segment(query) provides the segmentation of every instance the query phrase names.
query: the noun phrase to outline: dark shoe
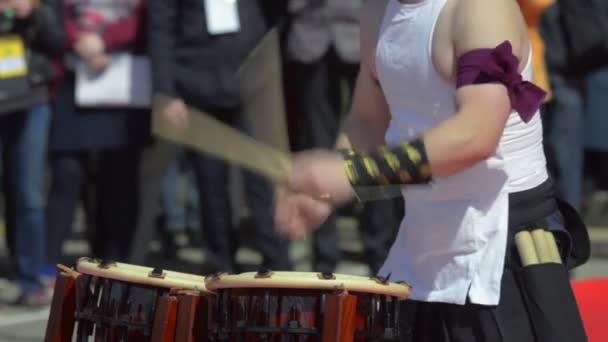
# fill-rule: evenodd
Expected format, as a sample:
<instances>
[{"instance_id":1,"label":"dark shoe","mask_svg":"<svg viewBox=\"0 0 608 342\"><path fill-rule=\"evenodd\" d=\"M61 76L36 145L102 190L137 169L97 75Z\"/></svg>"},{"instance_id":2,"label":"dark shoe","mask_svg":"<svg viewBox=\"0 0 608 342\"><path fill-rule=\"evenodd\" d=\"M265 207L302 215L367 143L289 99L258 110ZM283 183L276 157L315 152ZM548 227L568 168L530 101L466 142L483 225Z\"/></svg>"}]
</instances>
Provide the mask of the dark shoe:
<instances>
[{"instance_id":1,"label":"dark shoe","mask_svg":"<svg viewBox=\"0 0 608 342\"><path fill-rule=\"evenodd\" d=\"M158 228L158 237L160 241L162 254L164 258L173 260L177 258L177 253L178 247L175 241L175 237L173 233L169 231L165 228Z\"/></svg>"},{"instance_id":2,"label":"dark shoe","mask_svg":"<svg viewBox=\"0 0 608 342\"><path fill-rule=\"evenodd\" d=\"M203 239L201 231L200 226L187 226L185 229L188 239L188 246L191 247L201 247L202 245Z\"/></svg>"},{"instance_id":3,"label":"dark shoe","mask_svg":"<svg viewBox=\"0 0 608 342\"><path fill-rule=\"evenodd\" d=\"M336 266L336 264L334 264L318 262L313 265L313 269L312 270L313 272L324 273L331 273L335 272Z\"/></svg>"},{"instance_id":4,"label":"dark shoe","mask_svg":"<svg viewBox=\"0 0 608 342\"><path fill-rule=\"evenodd\" d=\"M204 263L201 268L201 271L204 276L207 276L215 274L223 273L234 274L238 274L238 270L237 270L236 266L230 266L220 267L213 265L209 263Z\"/></svg>"},{"instance_id":5,"label":"dark shoe","mask_svg":"<svg viewBox=\"0 0 608 342\"><path fill-rule=\"evenodd\" d=\"M264 261L261 266L261 269L265 270L265 269L269 270L278 271L292 271L293 267L293 266L289 258L284 259L286 260L264 260Z\"/></svg>"},{"instance_id":6,"label":"dark shoe","mask_svg":"<svg viewBox=\"0 0 608 342\"><path fill-rule=\"evenodd\" d=\"M608 191L596 191L589 199L584 208L583 213L583 217L586 224L590 226L603 226L608 220Z\"/></svg>"}]
</instances>

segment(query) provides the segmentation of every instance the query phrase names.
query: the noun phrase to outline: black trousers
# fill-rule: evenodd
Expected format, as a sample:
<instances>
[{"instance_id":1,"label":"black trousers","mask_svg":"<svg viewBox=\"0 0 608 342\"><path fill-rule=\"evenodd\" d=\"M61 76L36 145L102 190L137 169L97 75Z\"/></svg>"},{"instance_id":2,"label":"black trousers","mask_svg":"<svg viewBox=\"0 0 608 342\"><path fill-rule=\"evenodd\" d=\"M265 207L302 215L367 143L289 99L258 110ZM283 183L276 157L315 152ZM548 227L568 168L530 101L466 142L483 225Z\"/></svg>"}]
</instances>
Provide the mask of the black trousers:
<instances>
[{"instance_id":1,"label":"black trousers","mask_svg":"<svg viewBox=\"0 0 608 342\"><path fill-rule=\"evenodd\" d=\"M229 194L229 165L222 160L204 155L195 155L192 164L197 181L200 198L202 231L207 263L216 271L236 272L235 255L240 240L243 240L233 225L232 220L232 205ZM273 189L270 183L264 178L244 170L243 177L244 193L247 205L250 211L254 230L243 235L253 237L253 245L263 256L262 267L274 270L290 270L292 266L289 258L288 241L277 233L274 225L273 204Z\"/></svg>"},{"instance_id":2,"label":"black trousers","mask_svg":"<svg viewBox=\"0 0 608 342\"><path fill-rule=\"evenodd\" d=\"M345 108L350 106L344 100L348 92L352 97L359 65L346 63L340 60L332 48L326 55L314 62L306 64L296 64L296 75L300 97L302 116L299 126L300 131L299 142L300 148L333 148L339 131L340 120ZM371 202L363 206L359 219L361 236L368 265L374 275L381 266L386 256L397 231L402 215L403 204L401 199ZM338 245L338 234L336 228L336 218L334 214L313 234L313 270L320 272L333 272L342 255Z\"/></svg>"},{"instance_id":3,"label":"black trousers","mask_svg":"<svg viewBox=\"0 0 608 342\"><path fill-rule=\"evenodd\" d=\"M523 302L513 270L506 268L501 285L501 299L499 305L495 306L478 305L470 303L459 305L443 303L432 303L409 300L403 302L400 313L402 315L401 342L536 342L526 308Z\"/></svg>"},{"instance_id":4,"label":"black trousers","mask_svg":"<svg viewBox=\"0 0 608 342\"><path fill-rule=\"evenodd\" d=\"M576 243L575 235L570 233L576 228L570 213L563 213L553 197L552 183L549 181L536 188L510 195L509 235L507 242L504 272L502 277L499 303L495 306L480 305L469 303L462 305L405 300L401 307L401 341L408 342L586 342L585 333L568 277L567 262ZM522 267L520 259L514 239L516 233L525 230L534 230L539 228L554 233L564 264L550 263Z\"/></svg>"},{"instance_id":5,"label":"black trousers","mask_svg":"<svg viewBox=\"0 0 608 342\"><path fill-rule=\"evenodd\" d=\"M129 263L140 265L148 265L149 245L156 235L157 218L160 210L159 200L162 188L162 181L165 175L168 165L177 153L176 147L171 144L163 142L157 142L145 148L142 154L138 177L139 190L138 199L140 205L140 209L136 220L134 236L132 247L127 259ZM156 264L148 266L161 267L169 266Z\"/></svg>"},{"instance_id":6,"label":"black trousers","mask_svg":"<svg viewBox=\"0 0 608 342\"><path fill-rule=\"evenodd\" d=\"M89 240L95 257L121 261L126 261L130 250L138 209L138 186L137 178L140 156L140 148L107 150L98 153L94 172L90 168L92 155L84 152L51 152L51 165L52 177L47 209L48 236L47 241L47 256L49 265L60 262L62 246L71 231L77 205L89 183L93 181L94 194L88 197L87 206ZM94 175L95 179L90 178Z\"/></svg>"},{"instance_id":7,"label":"black trousers","mask_svg":"<svg viewBox=\"0 0 608 342\"><path fill-rule=\"evenodd\" d=\"M273 206L274 190L270 182L262 177L247 171L243 170L244 195L253 225L249 228L253 231L247 232L237 232L232 221L232 203L230 199L229 166L225 161L206 154L199 154L191 150L190 154L200 199L201 220L202 232L207 264L209 268L208 272L236 272L240 271L236 266L235 259L240 240L250 237L254 248L261 253L263 258L261 267L277 271L289 271L292 267L289 255L289 243L287 239L279 235L274 224L274 210ZM223 112L218 118L222 121L245 132L250 130L248 123L240 110Z\"/></svg>"}]
</instances>

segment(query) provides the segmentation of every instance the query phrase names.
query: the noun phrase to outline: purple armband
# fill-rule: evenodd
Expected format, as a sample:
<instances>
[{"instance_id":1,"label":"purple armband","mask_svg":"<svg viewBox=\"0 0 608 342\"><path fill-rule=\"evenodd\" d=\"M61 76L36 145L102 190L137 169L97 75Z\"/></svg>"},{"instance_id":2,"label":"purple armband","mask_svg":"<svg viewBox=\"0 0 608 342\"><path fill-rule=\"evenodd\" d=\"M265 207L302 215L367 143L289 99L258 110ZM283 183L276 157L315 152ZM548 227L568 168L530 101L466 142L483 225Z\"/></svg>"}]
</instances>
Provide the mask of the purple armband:
<instances>
[{"instance_id":1,"label":"purple armband","mask_svg":"<svg viewBox=\"0 0 608 342\"><path fill-rule=\"evenodd\" d=\"M544 90L532 83L524 80L518 70L519 60L512 52L512 47L509 41L505 41L493 49L478 49L466 52L458 59L457 84L457 88L468 85L473 84L493 83L498 82L503 84L507 87L512 109L518 112L521 118L524 122L528 122L538 110L546 94Z\"/></svg>"}]
</instances>

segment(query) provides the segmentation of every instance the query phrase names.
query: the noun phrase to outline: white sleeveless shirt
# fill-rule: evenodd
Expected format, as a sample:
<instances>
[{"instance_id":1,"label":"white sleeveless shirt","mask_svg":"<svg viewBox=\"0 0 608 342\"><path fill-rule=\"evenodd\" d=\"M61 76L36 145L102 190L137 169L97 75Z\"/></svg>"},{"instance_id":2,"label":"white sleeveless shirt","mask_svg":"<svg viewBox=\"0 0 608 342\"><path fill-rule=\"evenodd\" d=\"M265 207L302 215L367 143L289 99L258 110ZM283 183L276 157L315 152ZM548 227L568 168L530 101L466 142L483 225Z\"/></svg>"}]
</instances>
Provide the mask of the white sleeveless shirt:
<instances>
[{"instance_id":1,"label":"white sleeveless shirt","mask_svg":"<svg viewBox=\"0 0 608 342\"><path fill-rule=\"evenodd\" d=\"M508 119L504 132L494 155L461 173L443 178L436 178L433 185L404 186L405 214L398 235L380 272L380 276L390 276L390 281L404 281L412 285L411 299L434 302L464 304L468 297L473 304L498 305L506 249L508 225L508 193L531 189L544 182L548 177L542 143L542 125L538 112L526 125L514 111ZM390 145L412 140L443 120L455 114L455 86L443 80L434 67L432 60L432 40L435 24L447 0L425 0L412 4L403 4L396 0L388 0L376 48L376 64L377 76L391 112L391 119L385 141ZM522 74L525 81L532 78L530 57Z\"/></svg>"}]
</instances>

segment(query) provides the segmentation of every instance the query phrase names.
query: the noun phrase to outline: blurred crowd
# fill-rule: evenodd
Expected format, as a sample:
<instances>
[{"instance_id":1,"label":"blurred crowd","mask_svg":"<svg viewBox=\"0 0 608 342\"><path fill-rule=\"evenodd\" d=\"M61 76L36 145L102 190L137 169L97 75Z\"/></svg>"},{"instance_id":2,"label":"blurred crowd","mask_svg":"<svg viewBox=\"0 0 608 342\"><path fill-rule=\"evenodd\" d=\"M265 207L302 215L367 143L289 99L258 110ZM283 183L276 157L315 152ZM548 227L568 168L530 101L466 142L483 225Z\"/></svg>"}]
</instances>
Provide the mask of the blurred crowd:
<instances>
[{"instance_id":1,"label":"blurred crowd","mask_svg":"<svg viewBox=\"0 0 608 342\"><path fill-rule=\"evenodd\" d=\"M200 244L206 263L199 268L202 275L218 271L240 272L234 256L242 243L249 244L263 255L260 269L292 270L288 241L274 231L272 210L273 190L270 183L259 176L239 169L241 191L235 191L234 169L224 161L154 138L151 133L151 107L132 96L126 99L109 96L122 82L99 87L98 96L87 95L87 79L98 77L121 79L137 88L151 82L153 91L170 99L161 115L167 125L188 124L188 107L203 111L238 129L248 132L237 71L268 31L278 28L281 49L276 55L282 71L280 97L284 94L291 150L333 146L342 117L347 112L360 58L358 14L365 0L0 0L0 136L6 241L20 294L16 304L39 305L49 304L49 286L42 281L62 259L63 244L71 233L78 207L86 213L87 240L93 257L146 265L150 240L159 239L166 258L176 258L175 235L185 233ZM570 15L574 0L521 0L521 7L529 26L533 47L536 82L551 93L543 109L546 149L559 194L597 220L602 220L607 203L608 139L602 129L608 125L604 112L608 98L608 47L591 58L578 53L577 45L587 28ZM338 213L356 217L367 263L372 274L379 269L404 214L401 199L365 203ZM335 216L312 236L312 270L332 273L341 257ZM577 14L586 9L598 17L603 12L580 5ZM149 69L149 82L145 72L133 72L135 64ZM608 13L597 20L608 22ZM602 38L608 42L608 29Z\"/></svg>"}]
</instances>

